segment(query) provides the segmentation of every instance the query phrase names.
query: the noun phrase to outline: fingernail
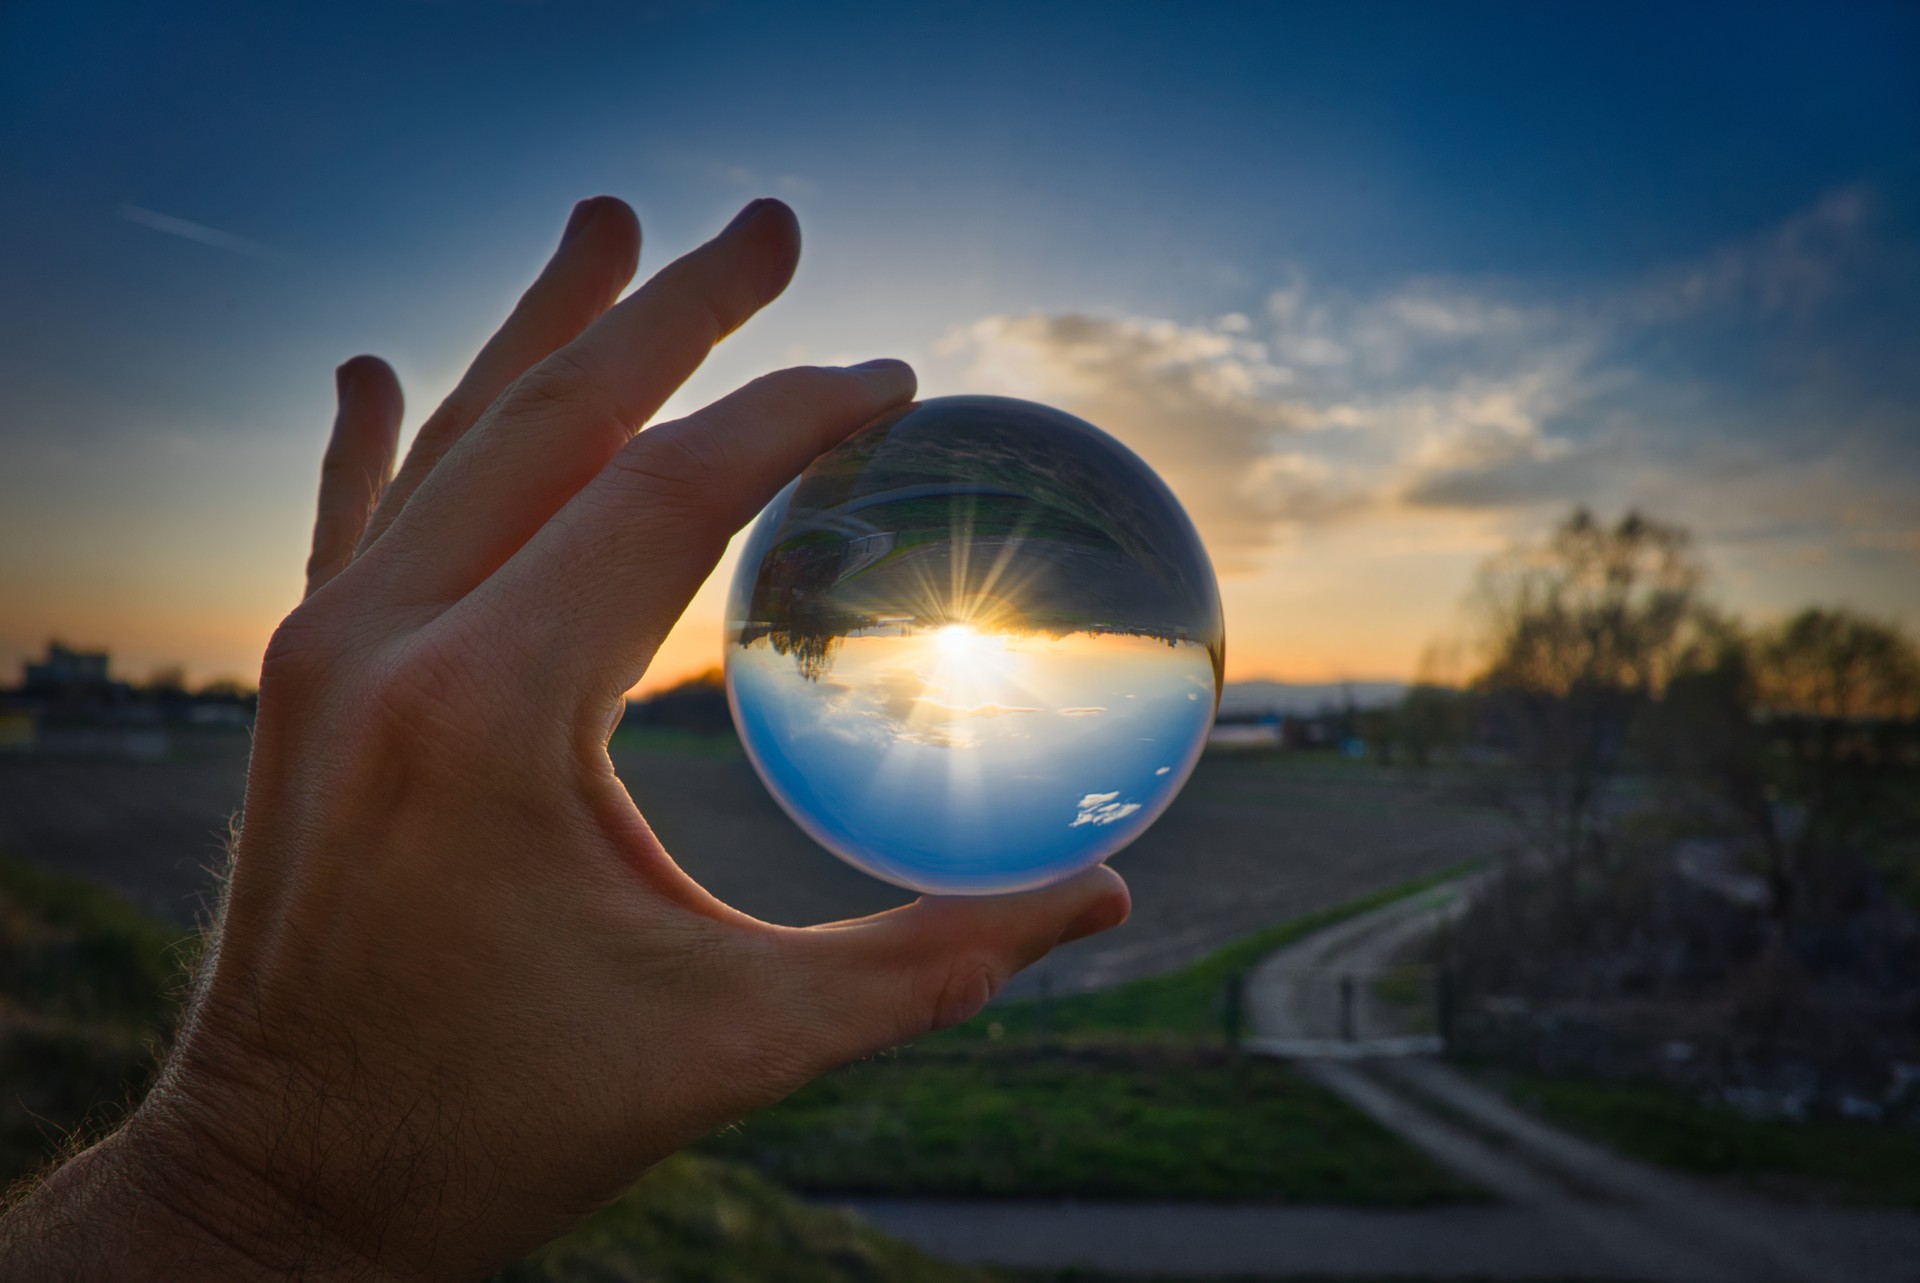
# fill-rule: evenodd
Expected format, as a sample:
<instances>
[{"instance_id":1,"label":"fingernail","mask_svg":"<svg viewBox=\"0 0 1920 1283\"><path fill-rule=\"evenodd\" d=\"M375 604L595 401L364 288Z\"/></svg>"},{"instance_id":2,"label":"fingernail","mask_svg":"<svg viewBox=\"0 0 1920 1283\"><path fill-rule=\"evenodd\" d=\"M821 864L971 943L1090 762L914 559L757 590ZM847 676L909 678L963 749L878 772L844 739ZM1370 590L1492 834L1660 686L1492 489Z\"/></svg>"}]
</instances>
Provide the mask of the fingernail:
<instances>
[{"instance_id":1,"label":"fingernail","mask_svg":"<svg viewBox=\"0 0 1920 1283\"><path fill-rule=\"evenodd\" d=\"M757 198L742 208L720 233L723 238L741 229L763 210L775 203L771 198Z\"/></svg>"},{"instance_id":2,"label":"fingernail","mask_svg":"<svg viewBox=\"0 0 1920 1283\"><path fill-rule=\"evenodd\" d=\"M1061 934L1058 943L1064 944L1109 930L1124 922L1129 913L1129 904L1124 897L1110 896L1104 898L1078 916Z\"/></svg>"},{"instance_id":3,"label":"fingernail","mask_svg":"<svg viewBox=\"0 0 1920 1283\"><path fill-rule=\"evenodd\" d=\"M578 202L571 212L559 244L564 247L591 222L599 207L596 199L591 198Z\"/></svg>"},{"instance_id":4,"label":"fingernail","mask_svg":"<svg viewBox=\"0 0 1920 1283\"><path fill-rule=\"evenodd\" d=\"M854 370L867 371L877 371L909 368L906 362L892 358L880 358L862 362L846 368Z\"/></svg>"},{"instance_id":5,"label":"fingernail","mask_svg":"<svg viewBox=\"0 0 1920 1283\"><path fill-rule=\"evenodd\" d=\"M336 367L335 376L337 398L344 399L350 387L352 378L353 361L351 360Z\"/></svg>"}]
</instances>

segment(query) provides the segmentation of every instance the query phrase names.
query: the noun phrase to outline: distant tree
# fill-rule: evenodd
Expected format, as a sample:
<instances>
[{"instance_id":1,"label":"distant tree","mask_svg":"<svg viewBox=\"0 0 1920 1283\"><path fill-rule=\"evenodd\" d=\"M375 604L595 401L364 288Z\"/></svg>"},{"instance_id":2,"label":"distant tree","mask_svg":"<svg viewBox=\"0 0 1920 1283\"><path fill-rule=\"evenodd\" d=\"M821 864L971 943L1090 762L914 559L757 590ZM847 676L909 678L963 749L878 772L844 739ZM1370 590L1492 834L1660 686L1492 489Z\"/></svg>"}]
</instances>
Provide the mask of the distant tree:
<instances>
[{"instance_id":1,"label":"distant tree","mask_svg":"<svg viewBox=\"0 0 1920 1283\"><path fill-rule=\"evenodd\" d=\"M1915 758L1920 752L1920 653L1911 639L1893 625L1842 610L1807 609L1760 637L1757 646L1757 702L1779 761L1780 792L1797 810L1786 818L1788 857L1796 885L1816 879L1835 855L1877 849L1896 836L1889 828L1909 823L1920 774Z\"/></svg>"},{"instance_id":2,"label":"distant tree","mask_svg":"<svg viewBox=\"0 0 1920 1283\"><path fill-rule=\"evenodd\" d=\"M1898 627L1848 611L1810 608L1771 628L1749 633L1724 620L1703 632L1670 685L1648 739L1651 760L1681 785L1737 821L1761 859L1775 916L1783 921L1798 912L1810 886L1842 866L1839 857L1888 846L1898 827L1912 824L1914 795L1920 783L1920 650Z\"/></svg>"},{"instance_id":3,"label":"distant tree","mask_svg":"<svg viewBox=\"0 0 1920 1283\"><path fill-rule=\"evenodd\" d=\"M1606 843L1610 787L1623 767L1633 725L1676 673L1701 621L1698 590L1703 575L1686 530L1630 512L1612 526L1599 521L1583 508L1571 513L1542 544L1497 557L1484 568L1469 606L1479 621L1476 671L1470 687L1479 696L1482 733L1510 755L1519 773L1497 773L1491 796L1527 826L1541 851L1575 860L1597 853Z\"/></svg>"},{"instance_id":4,"label":"distant tree","mask_svg":"<svg viewBox=\"0 0 1920 1283\"><path fill-rule=\"evenodd\" d=\"M1776 716L1805 718L1829 728L1893 724L1920 716L1920 650L1897 626L1844 610L1808 608L1762 637L1760 649L1763 663L1760 694L1763 705Z\"/></svg>"},{"instance_id":5,"label":"distant tree","mask_svg":"<svg viewBox=\"0 0 1920 1283\"><path fill-rule=\"evenodd\" d=\"M1399 708L1392 705L1355 710L1352 716L1355 732L1371 751L1377 763L1383 766L1393 765L1397 756L1402 750Z\"/></svg>"},{"instance_id":6,"label":"distant tree","mask_svg":"<svg viewBox=\"0 0 1920 1283\"><path fill-rule=\"evenodd\" d=\"M732 733L733 725L725 689L723 670L714 667L655 694L640 703L628 706L627 723L637 726L652 726L706 734Z\"/></svg>"},{"instance_id":7,"label":"distant tree","mask_svg":"<svg viewBox=\"0 0 1920 1283\"><path fill-rule=\"evenodd\" d=\"M1398 744L1410 764L1422 767L1430 765L1440 755L1457 751L1470 735L1475 697L1468 692L1441 685L1422 682L1409 688L1393 712L1393 723Z\"/></svg>"},{"instance_id":8,"label":"distant tree","mask_svg":"<svg viewBox=\"0 0 1920 1283\"><path fill-rule=\"evenodd\" d=\"M1649 764L1659 780L1664 802L1672 813L1719 829L1729 822L1753 838L1757 846L1774 905L1784 912L1792 897L1791 863L1777 821L1777 775L1758 710L1759 682L1756 645L1753 637L1732 619L1709 615L1684 655L1655 713L1647 719L1642 740Z\"/></svg>"}]
</instances>

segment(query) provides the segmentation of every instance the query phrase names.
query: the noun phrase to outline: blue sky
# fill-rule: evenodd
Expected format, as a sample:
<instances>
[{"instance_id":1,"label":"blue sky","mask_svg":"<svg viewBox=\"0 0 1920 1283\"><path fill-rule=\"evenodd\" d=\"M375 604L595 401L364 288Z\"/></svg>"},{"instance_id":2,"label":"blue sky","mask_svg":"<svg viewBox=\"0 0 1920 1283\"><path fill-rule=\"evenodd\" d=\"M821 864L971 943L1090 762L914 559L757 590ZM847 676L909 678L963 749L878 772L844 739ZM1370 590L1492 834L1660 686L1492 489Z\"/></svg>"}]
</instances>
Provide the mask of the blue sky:
<instances>
[{"instance_id":1,"label":"blue sky","mask_svg":"<svg viewBox=\"0 0 1920 1283\"><path fill-rule=\"evenodd\" d=\"M808 248L791 293L719 352L679 406L779 364L894 354L914 359L930 392L1006 392L1059 403L1113 430L1164 472L1194 513L1224 573L1235 676L1403 676L1442 630L1479 559L1584 500L1611 512L1633 502L1697 528L1726 602L1760 616L1819 598L1920 624L1920 364L1907 356L1920 311L1920 9L1895 4L1438 6L503 4L69 6L16 0L0 16L0 275L14 304L0 318L0 661L57 634L114 647L132 671L167 662L244 675L295 590L334 363L367 349L395 362L417 423L541 261L575 198L608 191L633 202L647 230L643 272L708 234L747 198L779 194L800 213ZM717 654L718 590L705 593L660 666L670 676Z\"/></svg>"}]
</instances>

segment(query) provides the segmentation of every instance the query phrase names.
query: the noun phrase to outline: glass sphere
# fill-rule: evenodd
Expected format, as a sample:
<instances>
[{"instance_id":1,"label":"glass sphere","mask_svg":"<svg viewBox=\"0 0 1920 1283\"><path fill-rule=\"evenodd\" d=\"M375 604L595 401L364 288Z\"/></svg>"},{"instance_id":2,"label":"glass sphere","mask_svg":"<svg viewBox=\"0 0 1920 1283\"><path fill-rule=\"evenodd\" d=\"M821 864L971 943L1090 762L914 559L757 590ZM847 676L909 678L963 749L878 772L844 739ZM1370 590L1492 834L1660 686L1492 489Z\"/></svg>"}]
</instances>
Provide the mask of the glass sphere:
<instances>
[{"instance_id":1,"label":"glass sphere","mask_svg":"<svg viewBox=\"0 0 1920 1283\"><path fill-rule=\"evenodd\" d=\"M932 398L887 415L815 461L760 517L745 545L729 603L725 652L728 694L742 742L765 784L790 816L831 852L877 877L915 890L949 894L994 894L1045 885L1104 860L1139 835L1166 809L1196 763L1218 704L1225 634L1216 581L1195 529L1166 485L1130 450L1089 423L1039 404L990 396Z\"/></svg>"}]
</instances>

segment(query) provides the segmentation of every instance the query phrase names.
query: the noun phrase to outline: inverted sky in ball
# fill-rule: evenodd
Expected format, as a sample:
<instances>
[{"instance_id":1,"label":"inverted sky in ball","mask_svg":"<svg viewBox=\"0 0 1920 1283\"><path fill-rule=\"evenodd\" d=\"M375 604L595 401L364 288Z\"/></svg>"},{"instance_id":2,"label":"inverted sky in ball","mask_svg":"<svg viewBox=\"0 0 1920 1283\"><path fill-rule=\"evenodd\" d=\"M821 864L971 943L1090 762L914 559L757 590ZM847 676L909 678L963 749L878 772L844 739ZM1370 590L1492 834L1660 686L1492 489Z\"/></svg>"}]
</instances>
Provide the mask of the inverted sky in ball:
<instances>
[{"instance_id":1,"label":"inverted sky in ball","mask_svg":"<svg viewBox=\"0 0 1920 1283\"><path fill-rule=\"evenodd\" d=\"M1169 804L1196 762L1217 705L1225 642L1217 587L1200 539L1169 489L1136 455L1090 424L1045 406L998 397L947 397L914 404L877 422L818 460L765 511L747 540L729 603L726 648L728 692L743 743L770 792L810 835L850 863L899 886L941 893L993 893L1044 885L1103 860L1139 835Z\"/></svg>"}]
</instances>

